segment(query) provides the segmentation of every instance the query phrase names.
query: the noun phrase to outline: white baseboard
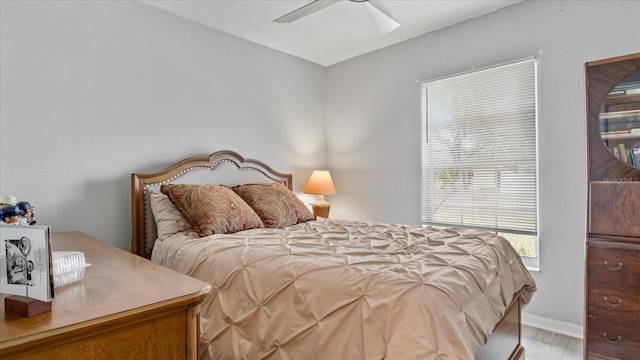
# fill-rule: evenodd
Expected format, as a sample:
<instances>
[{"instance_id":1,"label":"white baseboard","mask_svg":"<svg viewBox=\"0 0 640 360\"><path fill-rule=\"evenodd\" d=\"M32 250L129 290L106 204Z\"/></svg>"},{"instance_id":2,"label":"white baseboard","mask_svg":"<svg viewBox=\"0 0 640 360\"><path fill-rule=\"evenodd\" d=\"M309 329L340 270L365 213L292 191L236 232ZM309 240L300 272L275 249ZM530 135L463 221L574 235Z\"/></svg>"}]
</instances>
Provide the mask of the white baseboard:
<instances>
[{"instance_id":1,"label":"white baseboard","mask_svg":"<svg viewBox=\"0 0 640 360\"><path fill-rule=\"evenodd\" d=\"M583 339L583 327L575 324L566 322L525 313L523 311L522 316L522 323L525 325L545 330L564 335L579 339Z\"/></svg>"}]
</instances>

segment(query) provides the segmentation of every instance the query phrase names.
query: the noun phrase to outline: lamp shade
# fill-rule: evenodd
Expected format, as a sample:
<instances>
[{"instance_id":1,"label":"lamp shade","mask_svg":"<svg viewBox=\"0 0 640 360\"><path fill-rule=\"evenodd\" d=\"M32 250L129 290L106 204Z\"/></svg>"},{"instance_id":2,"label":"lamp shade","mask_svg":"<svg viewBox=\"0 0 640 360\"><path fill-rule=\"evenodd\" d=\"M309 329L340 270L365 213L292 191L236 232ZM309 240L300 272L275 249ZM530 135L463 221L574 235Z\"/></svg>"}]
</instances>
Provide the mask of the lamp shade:
<instances>
[{"instance_id":1,"label":"lamp shade","mask_svg":"<svg viewBox=\"0 0 640 360\"><path fill-rule=\"evenodd\" d=\"M309 194L324 195L331 195L336 193L336 192L329 170L314 170L305 187L302 192Z\"/></svg>"}]
</instances>

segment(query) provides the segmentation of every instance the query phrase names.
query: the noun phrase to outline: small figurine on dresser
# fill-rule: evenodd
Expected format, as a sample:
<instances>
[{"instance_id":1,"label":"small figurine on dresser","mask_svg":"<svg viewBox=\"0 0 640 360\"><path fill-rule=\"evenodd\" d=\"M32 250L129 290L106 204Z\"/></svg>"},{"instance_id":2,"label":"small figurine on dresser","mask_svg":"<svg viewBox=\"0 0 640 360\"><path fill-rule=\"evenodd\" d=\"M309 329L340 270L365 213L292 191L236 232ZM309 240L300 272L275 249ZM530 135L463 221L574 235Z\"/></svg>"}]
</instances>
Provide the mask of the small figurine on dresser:
<instances>
[{"instance_id":1,"label":"small figurine on dresser","mask_svg":"<svg viewBox=\"0 0 640 360\"><path fill-rule=\"evenodd\" d=\"M3 208L9 206L15 206L17 203L17 199L15 196L11 195L0 195L0 208Z\"/></svg>"},{"instance_id":2,"label":"small figurine on dresser","mask_svg":"<svg viewBox=\"0 0 640 360\"><path fill-rule=\"evenodd\" d=\"M20 225L21 218L22 212L15 206L11 205L7 205L0 208L0 219L2 223L14 225Z\"/></svg>"},{"instance_id":3,"label":"small figurine on dresser","mask_svg":"<svg viewBox=\"0 0 640 360\"><path fill-rule=\"evenodd\" d=\"M19 221L21 225L35 225L36 223L34 211L34 207L30 203L26 201L19 201L15 206L22 212L21 217Z\"/></svg>"},{"instance_id":4,"label":"small figurine on dresser","mask_svg":"<svg viewBox=\"0 0 640 360\"><path fill-rule=\"evenodd\" d=\"M12 195L0 195L0 222L15 225L35 225L36 223L34 211L35 208L27 201L20 201L18 202L16 197Z\"/></svg>"}]
</instances>

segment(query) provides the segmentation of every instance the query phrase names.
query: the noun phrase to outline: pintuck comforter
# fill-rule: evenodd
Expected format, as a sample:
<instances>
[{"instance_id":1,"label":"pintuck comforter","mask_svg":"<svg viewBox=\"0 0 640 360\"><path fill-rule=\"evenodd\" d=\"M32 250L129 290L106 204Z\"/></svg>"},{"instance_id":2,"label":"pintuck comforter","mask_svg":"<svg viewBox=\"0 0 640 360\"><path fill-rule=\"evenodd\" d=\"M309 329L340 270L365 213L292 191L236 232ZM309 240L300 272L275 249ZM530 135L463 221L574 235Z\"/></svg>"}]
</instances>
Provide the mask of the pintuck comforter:
<instances>
[{"instance_id":1,"label":"pintuck comforter","mask_svg":"<svg viewBox=\"0 0 640 360\"><path fill-rule=\"evenodd\" d=\"M515 293L520 290L523 301L528 303L535 288L534 281L509 243L491 233L467 230L438 230L417 226L325 220L317 220L280 229L253 229L231 234L200 237L192 231L181 232L155 243L152 260L210 283L214 292L202 304L201 325L202 359L471 359L486 341Z\"/></svg>"}]
</instances>

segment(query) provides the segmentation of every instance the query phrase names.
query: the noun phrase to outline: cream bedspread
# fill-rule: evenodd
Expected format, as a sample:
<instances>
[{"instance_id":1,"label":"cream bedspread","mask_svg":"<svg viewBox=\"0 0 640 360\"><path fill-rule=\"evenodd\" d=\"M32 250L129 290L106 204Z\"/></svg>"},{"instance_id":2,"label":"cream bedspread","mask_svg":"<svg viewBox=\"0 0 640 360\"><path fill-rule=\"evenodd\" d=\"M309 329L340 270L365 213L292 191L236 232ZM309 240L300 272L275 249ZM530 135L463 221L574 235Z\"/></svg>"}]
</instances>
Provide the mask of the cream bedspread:
<instances>
[{"instance_id":1,"label":"cream bedspread","mask_svg":"<svg viewBox=\"0 0 640 360\"><path fill-rule=\"evenodd\" d=\"M206 344L201 350L201 358L208 359L473 359L473 355L486 341L515 293L521 289L524 302L528 302L535 290L535 282L521 262L520 257L505 240L490 233L467 230L436 230L420 226L319 220L280 229L253 229L233 234L199 237L193 232L178 233L155 244L152 260L210 283L214 290L202 305L201 340Z\"/></svg>"}]
</instances>

